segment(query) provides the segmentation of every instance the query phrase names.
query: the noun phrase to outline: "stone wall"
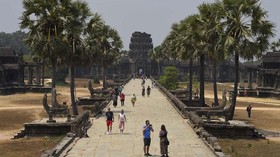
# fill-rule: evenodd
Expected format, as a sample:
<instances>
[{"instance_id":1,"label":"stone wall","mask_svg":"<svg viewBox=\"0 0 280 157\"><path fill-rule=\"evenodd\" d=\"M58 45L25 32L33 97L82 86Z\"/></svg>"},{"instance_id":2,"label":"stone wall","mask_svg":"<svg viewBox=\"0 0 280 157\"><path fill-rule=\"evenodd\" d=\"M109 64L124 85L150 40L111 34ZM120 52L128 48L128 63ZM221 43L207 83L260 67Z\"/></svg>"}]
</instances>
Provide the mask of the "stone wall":
<instances>
[{"instance_id":1,"label":"stone wall","mask_svg":"<svg viewBox=\"0 0 280 157\"><path fill-rule=\"evenodd\" d=\"M71 124L69 123L28 123L24 124L25 131L24 129L24 131L26 136L43 136L47 135L54 136L65 135L69 132L71 131Z\"/></svg>"}]
</instances>

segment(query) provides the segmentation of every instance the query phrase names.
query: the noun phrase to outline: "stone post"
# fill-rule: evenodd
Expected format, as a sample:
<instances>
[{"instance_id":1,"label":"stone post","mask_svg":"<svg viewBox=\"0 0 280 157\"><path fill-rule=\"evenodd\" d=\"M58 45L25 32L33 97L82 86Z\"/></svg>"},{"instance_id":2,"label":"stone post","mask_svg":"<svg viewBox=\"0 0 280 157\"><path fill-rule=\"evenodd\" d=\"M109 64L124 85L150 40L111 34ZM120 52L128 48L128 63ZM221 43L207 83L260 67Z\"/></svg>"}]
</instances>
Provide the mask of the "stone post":
<instances>
[{"instance_id":1,"label":"stone post","mask_svg":"<svg viewBox=\"0 0 280 157\"><path fill-rule=\"evenodd\" d=\"M40 79L40 72L38 64L36 67L36 85L38 85L39 86L41 82Z\"/></svg>"},{"instance_id":2,"label":"stone post","mask_svg":"<svg viewBox=\"0 0 280 157\"><path fill-rule=\"evenodd\" d=\"M248 88L251 89L252 89L252 70L250 69L248 69Z\"/></svg>"},{"instance_id":3,"label":"stone post","mask_svg":"<svg viewBox=\"0 0 280 157\"><path fill-rule=\"evenodd\" d=\"M33 73L33 69L32 66L29 66L28 69L28 84L30 85L34 84L32 82Z\"/></svg>"},{"instance_id":4,"label":"stone post","mask_svg":"<svg viewBox=\"0 0 280 157\"><path fill-rule=\"evenodd\" d=\"M19 85L24 85L24 65L20 64L19 63L18 77L18 81Z\"/></svg>"},{"instance_id":5,"label":"stone post","mask_svg":"<svg viewBox=\"0 0 280 157\"><path fill-rule=\"evenodd\" d=\"M244 74L243 70L238 71L240 72L240 76L239 83L240 81L239 86L239 88L244 88L244 80L243 76L244 78Z\"/></svg>"}]
</instances>

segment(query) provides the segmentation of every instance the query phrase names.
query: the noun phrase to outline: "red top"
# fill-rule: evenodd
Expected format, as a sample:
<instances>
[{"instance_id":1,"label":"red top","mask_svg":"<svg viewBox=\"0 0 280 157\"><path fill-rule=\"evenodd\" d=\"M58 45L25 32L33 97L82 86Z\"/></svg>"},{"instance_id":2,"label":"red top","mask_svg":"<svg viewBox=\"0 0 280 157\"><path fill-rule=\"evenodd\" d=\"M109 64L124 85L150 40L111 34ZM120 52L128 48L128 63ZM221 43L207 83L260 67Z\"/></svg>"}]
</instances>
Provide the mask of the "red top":
<instances>
[{"instance_id":1,"label":"red top","mask_svg":"<svg viewBox=\"0 0 280 157\"><path fill-rule=\"evenodd\" d=\"M120 100L125 100L125 95L122 93L120 96Z\"/></svg>"}]
</instances>

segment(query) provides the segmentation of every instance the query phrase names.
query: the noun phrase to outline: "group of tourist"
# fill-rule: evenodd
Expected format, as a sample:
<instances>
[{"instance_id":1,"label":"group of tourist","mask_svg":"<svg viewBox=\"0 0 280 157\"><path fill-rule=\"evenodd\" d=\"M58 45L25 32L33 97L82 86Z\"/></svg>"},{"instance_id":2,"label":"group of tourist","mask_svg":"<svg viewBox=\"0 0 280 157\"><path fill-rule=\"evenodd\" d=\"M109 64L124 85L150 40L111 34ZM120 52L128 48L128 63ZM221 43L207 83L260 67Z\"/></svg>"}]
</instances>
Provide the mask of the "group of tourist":
<instances>
[{"instance_id":1,"label":"group of tourist","mask_svg":"<svg viewBox=\"0 0 280 157\"><path fill-rule=\"evenodd\" d=\"M151 132L155 132L154 131L153 127L149 120L146 120L145 125L143 128L143 132L144 150L144 155L147 156L153 156L149 153L149 149L151 142L151 135L150 137ZM160 149L161 157L168 157L168 149L169 141L167 137L167 133L168 133L166 129L165 125L162 124L159 132L160 144Z\"/></svg>"},{"instance_id":2,"label":"group of tourist","mask_svg":"<svg viewBox=\"0 0 280 157\"><path fill-rule=\"evenodd\" d=\"M109 106L107 110L107 111L105 115L106 115L106 119L107 131L107 135L112 134L112 125L114 121L114 115ZM122 109L118 116L119 125L120 133L123 133L125 127L125 123L127 123L126 116L123 109Z\"/></svg>"},{"instance_id":3,"label":"group of tourist","mask_svg":"<svg viewBox=\"0 0 280 157\"><path fill-rule=\"evenodd\" d=\"M146 119L145 124L143 127L143 136L144 148L143 146L145 156L153 156L149 153L149 149L151 142L151 132L155 132L154 131L153 127L149 120L147 120ZM161 128L159 132L160 144L160 150L162 157L168 157L168 149L169 141L167 137L167 131L165 125L161 125ZM112 111L111 112L110 107L108 107L106 114L107 136L112 134L112 125L114 121L114 115ZM127 122L126 116L123 109L121 109L121 111L118 115L119 127L121 135L124 131L125 125Z\"/></svg>"},{"instance_id":4,"label":"group of tourist","mask_svg":"<svg viewBox=\"0 0 280 157\"><path fill-rule=\"evenodd\" d=\"M147 77L144 75L142 75L141 78L142 82L141 80L142 92L142 96L145 97L145 91L146 91L147 93L148 98L150 95L151 90L150 86L147 87L147 91L146 90L145 87L145 80L147 80ZM154 86L154 83L151 84Z\"/></svg>"},{"instance_id":5,"label":"group of tourist","mask_svg":"<svg viewBox=\"0 0 280 157\"><path fill-rule=\"evenodd\" d=\"M146 156L153 156L149 153L149 149L151 142L151 132L155 132L154 131L153 127L149 120L145 120L145 124L143 127L143 136L144 148L143 148L145 157ZM165 125L161 125L161 128L159 132L160 144L160 152L162 157L168 157L168 148L169 142L167 136L167 131ZM107 135L111 135L112 133L112 125L114 121L114 115L109 106L107 109L106 115ZM112 93L113 105L115 108L117 105L117 100L118 94L121 102L121 106L124 106L125 97L124 93L119 91L119 88L116 87ZM125 123L127 123L127 119L123 109L122 108L120 112L118 115L119 129L121 134L123 134L125 127ZM145 96L145 89L144 85L145 83L145 79L142 79L142 96L144 96ZM131 98L131 101L134 108L136 100L136 96L134 93ZM151 90L150 86L149 85L147 88L147 94L149 97ZM144 95L143 94L143 88L144 90ZM122 88L120 89L123 89L123 85Z\"/></svg>"}]
</instances>

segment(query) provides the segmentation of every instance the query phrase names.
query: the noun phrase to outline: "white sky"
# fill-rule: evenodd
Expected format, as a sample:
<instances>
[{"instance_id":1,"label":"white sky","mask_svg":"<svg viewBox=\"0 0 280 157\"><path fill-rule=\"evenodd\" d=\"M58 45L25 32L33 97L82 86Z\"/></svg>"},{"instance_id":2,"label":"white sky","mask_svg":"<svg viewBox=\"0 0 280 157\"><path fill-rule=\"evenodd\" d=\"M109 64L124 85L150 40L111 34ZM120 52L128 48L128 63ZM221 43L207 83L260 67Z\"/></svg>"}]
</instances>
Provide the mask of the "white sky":
<instances>
[{"instance_id":1,"label":"white sky","mask_svg":"<svg viewBox=\"0 0 280 157\"><path fill-rule=\"evenodd\" d=\"M131 35L134 31L146 32L152 35L154 46L160 45L169 32L172 23L178 22L188 16L197 12L197 6L204 2L214 2L214 0L86 0L91 8L92 12L98 12L107 23L118 31L124 43L124 49L128 49ZM22 1L20 0L0 0L0 32L10 33L19 30L19 18L23 12ZM280 0L261 0L263 8L268 12L268 19L272 21L276 26L276 35L275 40L280 38L280 19L279 12Z\"/></svg>"}]
</instances>

